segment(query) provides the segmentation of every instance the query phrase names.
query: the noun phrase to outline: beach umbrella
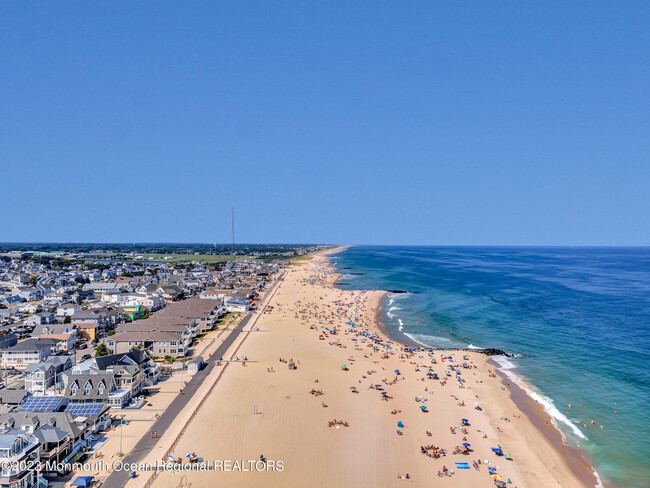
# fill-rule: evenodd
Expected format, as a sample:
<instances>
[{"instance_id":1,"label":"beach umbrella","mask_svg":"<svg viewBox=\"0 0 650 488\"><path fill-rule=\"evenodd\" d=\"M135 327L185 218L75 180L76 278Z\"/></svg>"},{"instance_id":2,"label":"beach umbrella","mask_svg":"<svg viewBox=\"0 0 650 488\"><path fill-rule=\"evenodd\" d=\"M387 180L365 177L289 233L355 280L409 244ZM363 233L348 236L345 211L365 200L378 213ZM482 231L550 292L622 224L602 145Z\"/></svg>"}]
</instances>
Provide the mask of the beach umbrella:
<instances>
[{"instance_id":1,"label":"beach umbrella","mask_svg":"<svg viewBox=\"0 0 650 488\"><path fill-rule=\"evenodd\" d=\"M426 410L426 406L420 406L421 411L422 410Z\"/></svg>"},{"instance_id":2,"label":"beach umbrella","mask_svg":"<svg viewBox=\"0 0 650 488\"><path fill-rule=\"evenodd\" d=\"M475 407L473 408L477 408L479 407L479 403L477 400L476 402L474 402L473 406Z\"/></svg>"},{"instance_id":3,"label":"beach umbrella","mask_svg":"<svg viewBox=\"0 0 650 488\"><path fill-rule=\"evenodd\" d=\"M394 372L397 374L399 374L399 370L397 368Z\"/></svg>"},{"instance_id":4,"label":"beach umbrella","mask_svg":"<svg viewBox=\"0 0 650 488\"><path fill-rule=\"evenodd\" d=\"M467 443L463 443L462 445L466 447L471 447L471 444Z\"/></svg>"},{"instance_id":5,"label":"beach umbrella","mask_svg":"<svg viewBox=\"0 0 650 488\"><path fill-rule=\"evenodd\" d=\"M397 424L397 425L399 428L403 428L404 426L403 422L401 421L400 420Z\"/></svg>"},{"instance_id":6,"label":"beach umbrella","mask_svg":"<svg viewBox=\"0 0 650 488\"><path fill-rule=\"evenodd\" d=\"M499 474L493 474L492 477L494 480L501 480L502 478L503 477Z\"/></svg>"},{"instance_id":7,"label":"beach umbrella","mask_svg":"<svg viewBox=\"0 0 650 488\"><path fill-rule=\"evenodd\" d=\"M498 455L502 455L503 453L504 452L500 449L492 449L494 453Z\"/></svg>"},{"instance_id":8,"label":"beach umbrella","mask_svg":"<svg viewBox=\"0 0 650 488\"><path fill-rule=\"evenodd\" d=\"M193 454L190 453L186 454L187 459L188 458L190 458L193 456L191 455Z\"/></svg>"},{"instance_id":9,"label":"beach umbrella","mask_svg":"<svg viewBox=\"0 0 650 488\"><path fill-rule=\"evenodd\" d=\"M507 486L505 482L499 480L495 480L495 485L499 488L506 488Z\"/></svg>"}]
</instances>

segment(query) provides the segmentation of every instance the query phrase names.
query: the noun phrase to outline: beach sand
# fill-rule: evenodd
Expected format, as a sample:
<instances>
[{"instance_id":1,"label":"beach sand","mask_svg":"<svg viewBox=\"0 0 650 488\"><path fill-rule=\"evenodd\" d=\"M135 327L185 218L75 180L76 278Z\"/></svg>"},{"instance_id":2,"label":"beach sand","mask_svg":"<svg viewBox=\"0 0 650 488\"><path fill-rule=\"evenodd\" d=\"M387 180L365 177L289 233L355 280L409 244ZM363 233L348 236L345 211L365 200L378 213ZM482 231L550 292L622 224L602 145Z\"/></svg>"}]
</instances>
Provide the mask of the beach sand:
<instances>
[{"instance_id":1,"label":"beach sand","mask_svg":"<svg viewBox=\"0 0 650 488\"><path fill-rule=\"evenodd\" d=\"M153 480L154 487L199 486L273 487L302 486L379 487L405 484L448 487L494 486L487 467L495 467L509 487L590 486L589 476L578 477L571 469L565 455L553 445L552 440L521 413L488 356L479 353L452 351L421 352L406 358L394 342L390 348L376 321L378 308L385 292L340 290L334 287L336 276L323 254L289 272L269 303L273 308L260 316L255 328L238 348L237 355L249 358L247 365L233 364L219 379L175 446L173 455L178 458L194 452L212 465L217 460L241 461L229 471L162 472ZM447 451L446 455L437 459L421 454L421 446L435 445ZM377 352L371 348L373 341L360 333L379 334L383 340ZM267 469L258 472L248 461L258 461L262 454L268 460ZM453 454L454 448L466 442L472 445L470 455ZM493 453L490 449L499 445L514 458L511 462ZM448 368L466 362L471 368L460 368L462 384ZM440 376L440 380L424 379L429 367ZM469 420L466 434L460 431L462 417ZM333 419L345 422L350 426L328 426ZM457 469L454 463L469 463L471 469ZM438 477L444 466L455 474ZM490 462L476 469L471 465L477 460ZM398 435L398 422L403 422L402 435ZM312 395L310 390L322 390L323 395ZM425 398L427 402L415 402L416 395ZM289 369L289 360L295 361L296 369ZM335 336L324 330L337 328ZM372 384L381 386L382 390L368 388ZM383 392L393 399L382 401ZM441 358L452 355L454 363ZM472 407L478 401L483 411ZM429 413L423 413L420 406L426 406ZM353 331L347 321L357 324Z\"/></svg>"}]
</instances>

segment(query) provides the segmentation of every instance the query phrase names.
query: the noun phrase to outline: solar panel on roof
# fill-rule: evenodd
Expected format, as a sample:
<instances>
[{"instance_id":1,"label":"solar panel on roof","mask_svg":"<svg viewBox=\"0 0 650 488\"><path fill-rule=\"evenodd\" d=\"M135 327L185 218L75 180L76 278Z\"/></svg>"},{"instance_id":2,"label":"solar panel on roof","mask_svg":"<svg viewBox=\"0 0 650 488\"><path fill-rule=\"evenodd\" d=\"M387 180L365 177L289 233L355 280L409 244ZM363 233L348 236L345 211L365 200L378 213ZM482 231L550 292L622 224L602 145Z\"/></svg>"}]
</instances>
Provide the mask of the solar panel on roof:
<instances>
[{"instance_id":1,"label":"solar panel on roof","mask_svg":"<svg viewBox=\"0 0 650 488\"><path fill-rule=\"evenodd\" d=\"M53 412L57 410L63 396L37 396L35 397L29 397L19 410L22 412Z\"/></svg>"},{"instance_id":2,"label":"solar panel on roof","mask_svg":"<svg viewBox=\"0 0 650 488\"><path fill-rule=\"evenodd\" d=\"M98 404L71 404L67 405L64 411L74 416L89 417L94 417L98 416L104 405L100 403Z\"/></svg>"}]
</instances>

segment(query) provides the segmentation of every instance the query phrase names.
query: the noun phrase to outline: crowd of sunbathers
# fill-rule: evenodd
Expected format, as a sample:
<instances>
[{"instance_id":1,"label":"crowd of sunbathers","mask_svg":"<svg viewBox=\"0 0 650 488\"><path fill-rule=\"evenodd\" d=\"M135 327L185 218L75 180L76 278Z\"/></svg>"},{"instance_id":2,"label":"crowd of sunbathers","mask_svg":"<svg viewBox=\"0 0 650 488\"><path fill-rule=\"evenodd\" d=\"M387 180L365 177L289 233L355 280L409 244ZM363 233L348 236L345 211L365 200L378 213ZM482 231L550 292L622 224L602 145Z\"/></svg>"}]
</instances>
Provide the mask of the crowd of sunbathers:
<instances>
[{"instance_id":1,"label":"crowd of sunbathers","mask_svg":"<svg viewBox=\"0 0 650 488\"><path fill-rule=\"evenodd\" d=\"M429 445L425 446L421 446L421 453L426 455L429 457L437 459L442 456L446 456L447 451L434 445Z\"/></svg>"}]
</instances>

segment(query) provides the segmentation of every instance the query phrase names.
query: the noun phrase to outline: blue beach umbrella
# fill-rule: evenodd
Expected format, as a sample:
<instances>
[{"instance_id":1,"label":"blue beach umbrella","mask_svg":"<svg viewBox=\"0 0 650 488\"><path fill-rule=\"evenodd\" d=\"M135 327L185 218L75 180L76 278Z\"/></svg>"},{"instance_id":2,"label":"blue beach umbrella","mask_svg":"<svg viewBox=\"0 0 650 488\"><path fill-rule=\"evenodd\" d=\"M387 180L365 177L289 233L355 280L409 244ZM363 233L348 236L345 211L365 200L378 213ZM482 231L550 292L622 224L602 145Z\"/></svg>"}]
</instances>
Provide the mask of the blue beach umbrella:
<instances>
[{"instance_id":1,"label":"blue beach umbrella","mask_svg":"<svg viewBox=\"0 0 650 488\"><path fill-rule=\"evenodd\" d=\"M397 425L399 428L403 428L404 426L403 422L401 421L400 420L397 424Z\"/></svg>"},{"instance_id":2,"label":"blue beach umbrella","mask_svg":"<svg viewBox=\"0 0 650 488\"><path fill-rule=\"evenodd\" d=\"M471 444L467 443L463 443L462 445L466 447L471 447Z\"/></svg>"}]
</instances>

